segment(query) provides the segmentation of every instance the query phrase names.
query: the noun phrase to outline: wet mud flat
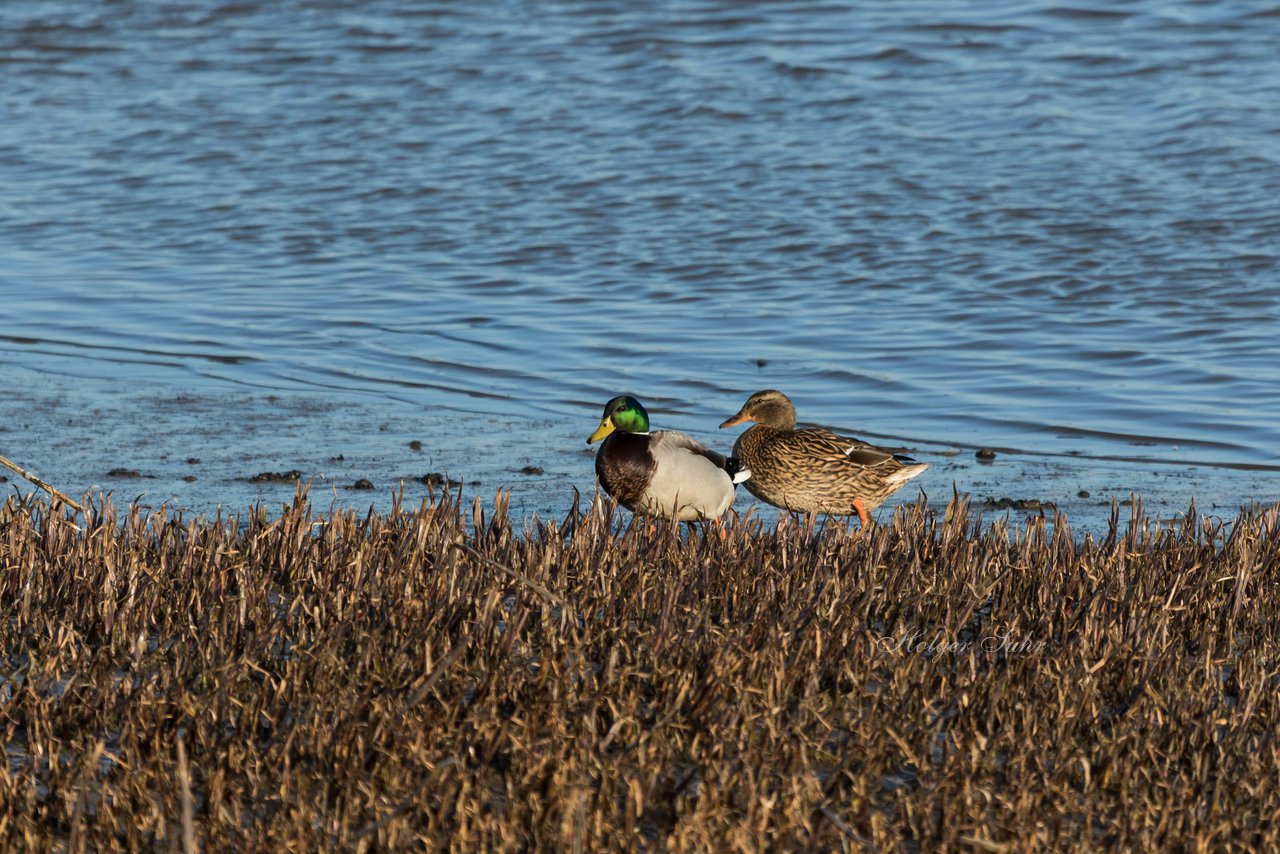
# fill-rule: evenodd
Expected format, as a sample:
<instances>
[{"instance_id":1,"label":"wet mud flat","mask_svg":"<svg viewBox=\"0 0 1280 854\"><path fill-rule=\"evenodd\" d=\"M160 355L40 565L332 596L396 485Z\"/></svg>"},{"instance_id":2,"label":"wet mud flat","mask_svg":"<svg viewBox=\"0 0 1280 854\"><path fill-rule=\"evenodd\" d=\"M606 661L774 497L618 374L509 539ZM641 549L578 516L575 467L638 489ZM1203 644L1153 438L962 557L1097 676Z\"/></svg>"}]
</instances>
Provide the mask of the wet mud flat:
<instances>
[{"instance_id":1,"label":"wet mud flat","mask_svg":"<svg viewBox=\"0 0 1280 854\"><path fill-rule=\"evenodd\" d=\"M514 516L563 515L578 495L594 492L593 450L583 442L598 419L598 403L585 401L578 416L529 410L498 413L426 406L364 395L284 393L251 389L235 394L185 389L167 384L89 382L14 368L12 389L0 419L0 452L71 496L110 495L115 502L193 515L241 514L256 504L275 514L290 503L299 484L305 485L316 508L388 512L397 499L412 505L444 488L469 498L482 495L490 508L498 491L506 493ZM1082 456L1021 453L1001 448L992 460L979 459L975 448L870 436L877 444L900 445L931 467L874 514L886 520L895 506L923 499L940 512L958 491L989 519L1005 516L1015 521L1061 513L1069 517L1077 533L1106 530L1114 505L1128 505L1136 497L1151 515L1171 520L1194 506L1217 519L1230 519L1243 508L1280 500L1276 471L1230 469L1165 461L1111 460ZM685 430L709 446L729 453L735 435L687 420L665 426ZM741 515L773 520L778 514L740 489L735 509ZM6 470L0 470L0 488L26 494L31 486Z\"/></svg>"},{"instance_id":2,"label":"wet mud flat","mask_svg":"<svg viewBox=\"0 0 1280 854\"><path fill-rule=\"evenodd\" d=\"M53 510L40 499L9 499L0 518L0 590L8 607L0 628L0 722L8 759L0 775L0 848L382 849L422 845L474 848L873 848L877 850L1152 849L1186 844L1258 850L1275 848L1280 684L1280 508L1157 523L1135 507L1101 531L1075 536L1067 519L982 522L963 496L937 511L923 502L899 508L865 532L751 518L720 538L639 523L585 506L540 519L442 494L386 512L316 509L302 499L282 510L209 520L95 503L85 516Z\"/></svg>"},{"instance_id":3,"label":"wet mud flat","mask_svg":"<svg viewBox=\"0 0 1280 854\"><path fill-rule=\"evenodd\" d=\"M320 395L251 390L240 393L197 391L165 384L79 383L74 379L20 371L8 405L0 418L0 452L71 496L108 495L118 502L188 514L242 513L255 504L275 513L290 503L299 484L307 487L317 508L388 510L400 494L411 503L445 488L492 496L500 490L511 493L513 510L523 514L563 512L573 498L572 478L581 489L592 489L593 466L575 427L529 416L516 428L504 417L482 412L427 407L360 395ZM0 468L0 487L26 493L30 484Z\"/></svg>"}]
</instances>

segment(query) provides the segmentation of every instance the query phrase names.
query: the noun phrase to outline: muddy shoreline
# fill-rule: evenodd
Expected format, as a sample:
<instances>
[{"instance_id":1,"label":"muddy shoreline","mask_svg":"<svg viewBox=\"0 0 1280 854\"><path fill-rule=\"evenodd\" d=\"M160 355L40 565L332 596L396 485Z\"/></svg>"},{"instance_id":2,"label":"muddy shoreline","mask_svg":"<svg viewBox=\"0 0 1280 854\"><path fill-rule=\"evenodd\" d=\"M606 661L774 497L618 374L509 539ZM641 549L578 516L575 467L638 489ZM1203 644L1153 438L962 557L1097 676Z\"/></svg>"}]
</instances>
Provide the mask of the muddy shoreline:
<instances>
[{"instance_id":1,"label":"muddy shoreline","mask_svg":"<svg viewBox=\"0 0 1280 854\"><path fill-rule=\"evenodd\" d=\"M564 514L576 492L589 496L594 491L593 452L582 444L597 412L585 405L578 419L527 418L514 425L508 416L440 408L426 408L384 398L283 393L209 394L160 386L108 387L96 381L90 394L72 379L33 374L11 397L0 421L0 452L71 496L110 494L118 501L193 515L237 514L259 504L273 512L291 501L299 484L305 484L316 507L388 510L398 498L411 505L445 488L492 505L496 492L509 492L513 514L544 517ZM986 460L970 447L916 444L908 450L931 468L878 511L877 519L886 520L896 505L916 502L923 492L930 507L942 508L956 492L969 495L975 509L990 518L1064 515L1076 529L1095 530L1109 523L1113 502L1126 508L1136 499L1147 513L1167 519L1186 513L1194 499L1196 512L1219 518L1235 515L1242 507L1266 504L1280 497L1273 472L1071 456L1041 456L1002 449ZM674 423L713 447L730 446L732 433ZM770 518L777 513L740 489L735 511ZM0 471L0 485L25 495L34 487L7 471Z\"/></svg>"}]
</instances>

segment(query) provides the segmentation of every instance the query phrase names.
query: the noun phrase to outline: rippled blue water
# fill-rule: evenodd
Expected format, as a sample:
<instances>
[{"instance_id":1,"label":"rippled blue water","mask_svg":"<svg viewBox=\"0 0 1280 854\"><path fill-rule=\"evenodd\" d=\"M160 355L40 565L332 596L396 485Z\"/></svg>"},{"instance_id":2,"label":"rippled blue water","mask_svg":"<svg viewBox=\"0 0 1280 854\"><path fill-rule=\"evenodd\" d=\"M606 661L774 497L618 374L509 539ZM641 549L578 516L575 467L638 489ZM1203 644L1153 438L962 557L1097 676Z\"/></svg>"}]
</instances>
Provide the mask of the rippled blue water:
<instances>
[{"instance_id":1,"label":"rippled blue water","mask_svg":"<svg viewBox=\"0 0 1280 854\"><path fill-rule=\"evenodd\" d=\"M1280 13L1266 3L682 2L178 2L34 0L0 6L0 354L9 367L63 380L59 393L94 407L124 386L209 394L296 393L381 406L492 414L503 431L537 418L540 439L577 453L605 398L625 389L651 403L664 422L730 444L714 427L757 388L780 387L798 402L801 418L928 450L989 445L1039 454L1280 469L1280 404L1275 389L1280 313ZM306 446L333 438L302 421L293 439ZM489 464L503 470L531 456L522 448Z\"/></svg>"}]
</instances>

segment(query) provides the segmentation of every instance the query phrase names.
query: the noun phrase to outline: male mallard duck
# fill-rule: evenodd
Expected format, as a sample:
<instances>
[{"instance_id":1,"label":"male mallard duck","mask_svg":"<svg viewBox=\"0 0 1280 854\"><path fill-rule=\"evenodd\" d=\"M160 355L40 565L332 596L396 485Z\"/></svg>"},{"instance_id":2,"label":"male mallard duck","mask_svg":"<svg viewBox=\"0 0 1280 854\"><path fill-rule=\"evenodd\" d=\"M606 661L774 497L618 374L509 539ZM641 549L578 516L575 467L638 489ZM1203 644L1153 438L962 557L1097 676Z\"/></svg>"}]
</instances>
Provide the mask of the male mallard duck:
<instances>
[{"instance_id":1,"label":"male mallard duck","mask_svg":"<svg viewBox=\"0 0 1280 854\"><path fill-rule=\"evenodd\" d=\"M747 421L758 422L737 439L733 453L753 474L745 487L761 500L785 510L846 516L856 512L864 526L869 523L869 514L891 494L925 470L928 464L915 464L912 458L819 428L795 429L796 415L792 402L778 390L764 390L751 395L738 412L719 426L725 428Z\"/></svg>"},{"instance_id":2,"label":"male mallard duck","mask_svg":"<svg viewBox=\"0 0 1280 854\"><path fill-rule=\"evenodd\" d=\"M632 396L618 396L606 403L600 426L587 440L588 444L604 439L595 460L596 474L604 490L632 512L649 512L673 517L678 521L717 519L729 508L735 497L735 484L750 477L750 472L731 459L714 452L683 433L668 430L649 432L649 417L643 406Z\"/></svg>"}]
</instances>

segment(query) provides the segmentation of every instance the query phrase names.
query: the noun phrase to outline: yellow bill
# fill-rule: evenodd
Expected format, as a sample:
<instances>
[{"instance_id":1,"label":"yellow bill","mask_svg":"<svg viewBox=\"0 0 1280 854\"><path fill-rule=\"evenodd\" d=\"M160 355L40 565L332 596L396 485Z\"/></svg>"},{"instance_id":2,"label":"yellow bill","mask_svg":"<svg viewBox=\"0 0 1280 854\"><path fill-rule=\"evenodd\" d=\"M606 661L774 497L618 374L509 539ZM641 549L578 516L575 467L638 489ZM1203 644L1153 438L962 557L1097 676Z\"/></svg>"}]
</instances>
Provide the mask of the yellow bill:
<instances>
[{"instance_id":1,"label":"yellow bill","mask_svg":"<svg viewBox=\"0 0 1280 854\"><path fill-rule=\"evenodd\" d=\"M611 418L604 418L599 426L586 441L590 444L601 440L614 432L615 426Z\"/></svg>"}]
</instances>

